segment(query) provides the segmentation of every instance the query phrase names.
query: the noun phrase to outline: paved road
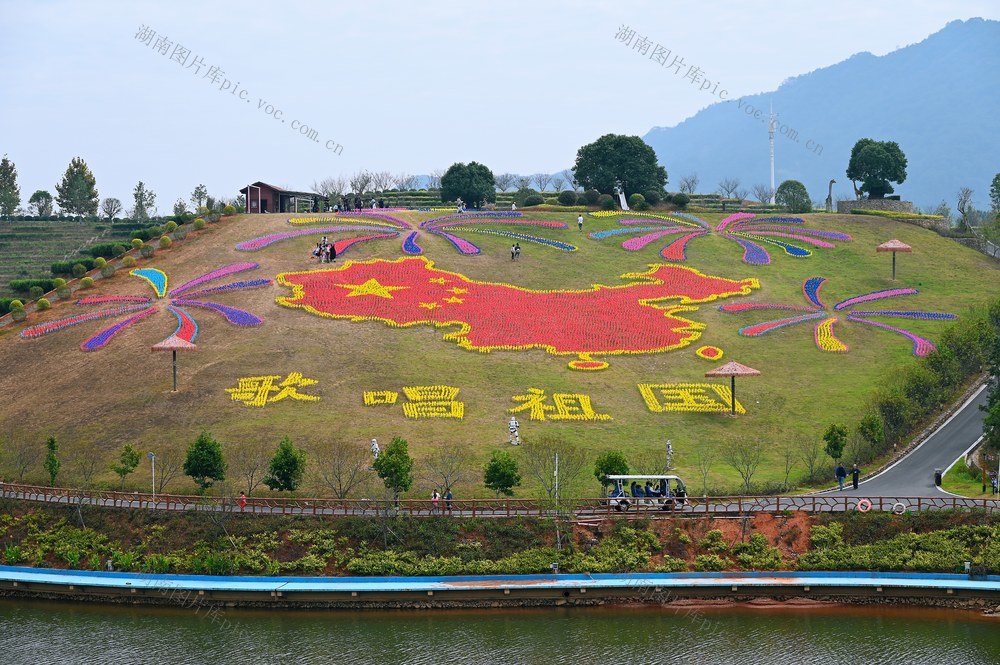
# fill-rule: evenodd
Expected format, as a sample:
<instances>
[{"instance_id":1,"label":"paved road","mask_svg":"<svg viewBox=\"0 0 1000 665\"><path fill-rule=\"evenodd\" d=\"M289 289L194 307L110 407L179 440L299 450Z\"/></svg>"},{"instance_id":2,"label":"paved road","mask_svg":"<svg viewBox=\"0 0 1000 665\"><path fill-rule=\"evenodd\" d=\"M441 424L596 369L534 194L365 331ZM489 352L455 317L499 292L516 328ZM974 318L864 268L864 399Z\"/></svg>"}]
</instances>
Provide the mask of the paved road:
<instances>
[{"instance_id":1,"label":"paved road","mask_svg":"<svg viewBox=\"0 0 1000 665\"><path fill-rule=\"evenodd\" d=\"M985 413L978 408L986 403L986 387L984 386L967 400L965 404L922 443L915 449L881 473L861 483L858 490L849 487L843 492L865 496L889 496L932 497L951 496L934 486L934 469L945 470L982 437ZM835 488L822 493L840 493Z\"/></svg>"}]
</instances>

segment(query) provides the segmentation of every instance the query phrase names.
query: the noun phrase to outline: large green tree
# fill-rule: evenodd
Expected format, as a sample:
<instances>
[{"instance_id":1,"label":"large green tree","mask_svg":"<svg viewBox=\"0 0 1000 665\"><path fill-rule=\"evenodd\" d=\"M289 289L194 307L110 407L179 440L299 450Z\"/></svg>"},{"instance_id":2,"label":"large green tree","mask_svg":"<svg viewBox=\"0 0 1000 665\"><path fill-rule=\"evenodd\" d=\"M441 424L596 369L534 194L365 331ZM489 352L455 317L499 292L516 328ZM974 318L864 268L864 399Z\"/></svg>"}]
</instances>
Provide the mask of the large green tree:
<instances>
[{"instance_id":1,"label":"large green tree","mask_svg":"<svg viewBox=\"0 0 1000 665\"><path fill-rule=\"evenodd\" d=\"M837 424L831 424L822 437L825 443L824 450L833 460L840 460L847 442L848 433L845 426Z\"/></svg>"},{"instance_id":2,"label":"large green tree","mask_svg":"<svg viewBox=\"0 0 1000 665\"><path fill-rule=\"evenodd\" d=\"M274 456L271 461L267 475L263 482L273 491L295 491L300 485L304 475L306 464L306 454L303 450L296 448L287 436L282 439Z\"/></svg>"},{"instance_id":3,"label":"large green tree","mask_svg":"<svg viewBox=\"0 0 1000 665\"><path fill-rule=\"evenodd\" d=\"M61 466L61 462L58 457L58 445L55 436L50 436L46 444L46 455L43 465L50 478L50 486L54 486Z\"/></svg>"},{"instance_id":4,"label":"large green tree","mask_svg":"<svg viewBox=\"0 0 1000 665\"><path fill-rule=\"evenodd\" d=\"M53 197L47 190L36 190L29 199L29 209L33 210L36 215L42 217L51 216L53 212Z\"/></svg>"},{"instance_id":5,"label":"large green tree","mask_svg":"<svg viewBox=\"0 0 1000 665\"><path fill-rule=\"evenodd\" d=\"M796 180L786 180L780 184L775 193L775 202L786 211L799 214L804 213L812 212L812 204L808 193L805 186L800 182Z\"/></svg>"},{"instance_id":6,"label":"large green tree","mask_svg":"<svg viewBox=\"0 0 1000 665\"><path fill-rule=\"evenodd\" d=\"M460 163L452 164L441 178L441 198L442 202L455 201L459 198L467 205L471 207L478 207L485 202L495 202L496 196L494 175L488 167L473 161L468 164Z\"/></svg>"},{"instance_id":7,"label":"large green tree","mask_svg":"<svg viewBox=\"0 0 1000 665\"><path fill-rule=\"evenodd\" d=\"M612 194L617 180L622 183L626 196L651 190L657 192L662 191L667 181L667 171L659 165L654 150L638 136L607 134L579 149L573 170L575 180L586 189L593 189L606 194Z\"/></svg>"},{"instance_id":8,"label":"large green tree","mask_svg":"<svg viewBox=\"0 0 1000 665\"><path fill-rule=\"evenodd\" d=\"M194 443L188 448L183 468L185 474L191 477L199 487L201 494L216 481L224 481L226 468L220 443L216 440L206 431L202 431Z\"/></svg>"},{"instance_id":9,"label":"large green tree","mask_svg":"<svg viewBox=\"0 0 1000 665\"><path fill-rule=\"evenodd\" d=\"M622 452L615 450L609 450L601 454L596 460L593 474L605 489L611 482L607 476L612 475L627 475L629 472L629 465L625 456Z\"/></svg>"},{"instance_id":10,"label":"large green tree","mask_svg":"<svg viewBox=\"0 0 1000 665\"><path fill-rule=\"evenodd\" d=\"M20 191L17 182L17 172L15 164L5 155L0 162L0 215L8 216L13 214L20 204Z\"/></svg>"},{"instance_id":11,"label":"large green tree","mask_svg":"<svg viewBox=\"0 0 1000 665\"><path fill-rule=\"evenodd\" d=\"M398 500L400 494L409 490L412 485L413 479L412 471L413 461L408 452L408 443L400 437L394 437L385 450L381 452L373 464L374 469L385 485L393 494L394 500Z\"/></svg>"},{"instance_id":12,"label":"large green tree","mask_svg":"<svg viewBox=\"0 0 1000 665\"><path fill-rule=\"evenodd\" d=\"M997 173L994 177L991 184L989 192L991 208L994 213L1000 213L1000 173Z\"/></svg>"},{"instance_id":13,"label":"large green tree","mask_svg":"<svg viewBox=\"0 0 1000 665\"><path fill-rule=\"evenodd\" d=\"M66 213L78 215L96 215L100 198L96 189L96 179L84 160L79 157L74 157L71 161L62 179L56 186L57 195L56 199L62 211Z\"/></svg>"},{"instance_id":14,"label":"large green tree","mask_svg":"<svg viewBox=\"0 0 1000 665\"><path fill-rule=\"evenodd\" d=\"M484 484L487 488L496 492L497 496L501 494L508 496L513 495L513 487L521 485L521 477L516 460L507 451L494 451L490 460L484 467Z\"/></svg>"},{"instance_id":15,"label":"large green tree","mask_svg":"<svg viewBox=\"0 0 1000 665\"><path fill-rule=\"evenodd\" d=\"M156 194L146 188L143 182L139 181L133 191L134 203L134 207L132 211L132 218L139 221L143 221L148 220L155 207Z\"/></svg>"},{"instance_id":16,"label":"large green tree","mask_svg":"<svg viewBox=\"0 0 1000 665\"><path fill-rule=\"evenodd\" d=\"M895 191L889 182L902 183L906 178L907 159L897 143L893 141L877 141L864 137L856 143L852 150L846 174L857 186L857 180L863 183L859 189L873 199L880 199Z\"/></svg>"}]
</instances>

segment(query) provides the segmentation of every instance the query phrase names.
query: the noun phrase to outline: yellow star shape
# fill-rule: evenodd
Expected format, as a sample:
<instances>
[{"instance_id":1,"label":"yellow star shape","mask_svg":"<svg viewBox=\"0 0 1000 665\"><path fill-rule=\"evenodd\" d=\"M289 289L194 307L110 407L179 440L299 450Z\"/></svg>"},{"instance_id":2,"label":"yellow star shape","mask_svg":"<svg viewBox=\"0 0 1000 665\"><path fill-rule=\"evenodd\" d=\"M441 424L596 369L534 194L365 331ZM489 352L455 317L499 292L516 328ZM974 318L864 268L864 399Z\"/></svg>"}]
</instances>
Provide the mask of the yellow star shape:
<instances>
[{"instance_id":1,"label":"yellow star shape","mask_svg":"<svg viewBox=\"0 0 1000 665\"><path fill-rule=\"evenodd\" d=\"M361 284L335 284L338 286L352 290L346 296L350 297L369 295L390 299L394 298L391 294L392 291L405 289L410 287L402 286L384 286L375 279L372 278Z\"/></svg>"},{"instance_id":2,"label":"yellow star shape","mask_svg":"<svg viewBox=\"0 0 1000 665\"><path fill-rule=\"evenodd\" d=\"M450 303L462 303L465 301L461 298L455 297L449 297L444 299L445 302Z\"/></svg>"},{"instance_id":3,"label":"yellow star shape","mask_svg":"<svg viewBox=\"0 0 1000 665\"><path fill-rule=\"evenodd\" d=\"M431 278L429 279L429 283L434 283L442 285L446 284L446 278L442 277L438 277L440 278Z\"/></svg>"},{"instance_id":4,"label":"yellow star shape","mask_svg":"<svg viewBox=\"0 0 1000 665\"><path fill-rule=\"evenodd\" d=\"M419 302L419 307L425 308L430 310L433 309L438 308L442 305L436 302Z\"/></svg>"},{"instance_id":5,"label":"yellow star shape","mask_svg":"<svg viewBox=\"0 0 1000 665\"><path fill-rule=\"evenodd\" d=\"M448 290L448 291L457 295L458 294L464 294L468 292L468 289L464 289L456 287L454 288Z\"/></svg>"}]
</instances>

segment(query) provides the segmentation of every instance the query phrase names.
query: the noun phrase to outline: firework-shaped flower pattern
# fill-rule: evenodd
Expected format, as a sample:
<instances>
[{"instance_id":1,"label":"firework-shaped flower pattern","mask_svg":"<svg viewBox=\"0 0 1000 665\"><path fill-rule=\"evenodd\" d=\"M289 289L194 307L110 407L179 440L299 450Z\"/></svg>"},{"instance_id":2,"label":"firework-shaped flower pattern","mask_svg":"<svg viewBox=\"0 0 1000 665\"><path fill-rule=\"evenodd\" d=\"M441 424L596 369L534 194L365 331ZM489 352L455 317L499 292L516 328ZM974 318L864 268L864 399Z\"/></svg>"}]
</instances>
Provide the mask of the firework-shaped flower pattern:
<instances>
[{"instance_id":1,"label":"firework-shaped flower pattern","mask_svg":"<svg viewBox=\"0 0 1000 665\"><path fill-rule=\"evenodd\" d=\"M812 277L803 282L803 293L809 305L751 303L732 303L719 306L722 312L737 313L753 310L785 310L803 313L742 327L738 333L748 337L757 337L784 327L815 320L814 337L817 347L827 352L848 352L848 346L834 334L834 326L840 319L830 314L837 312L845 312L847 321L861 323L903 335L913 343L913 355L924 356L936 349L931 342L909 331L874 320L870 317L892 317L927 320L951 320L958 317L953 314L937 312L889 310L857 310L851 308L866 303L895 297L918 294L918 290L910 288L897 288L873 292L849 298L835 304L831 313L821 298L820 291L827 280L823 277Z\"/></svg>"},{"instance_id":2,"label":"firework-shaped flower pattern","mask_svg":"<svg viewBox=\"0 0 1000 665\"><path fill-rule=\"evenodd\" d=\"M77 300L77 305L115 305L108 308L29 327L21 331L21 337L31 339L95 319L127 316L81 343L81 350L90 351L104 347L120 332L160 310L165 299L165 309L177 317L178 327L172 335L190 343L194 342L198 332L198 325L184 307L195 307L214 310L235 326L256 326L263 322L261 318L245 310L206 300L217 293L262 287L273 282L269 279L256 279L237 281L213 287L192 290L202 285L227 276L258 268L259 264L251 262L239 262L219 268L168 291L168 275L157 269L144 268L132 270L130 274L148 282L156 295L156 301L149 296L123 295L90 296Z\"/></svg>"}]
</instances>

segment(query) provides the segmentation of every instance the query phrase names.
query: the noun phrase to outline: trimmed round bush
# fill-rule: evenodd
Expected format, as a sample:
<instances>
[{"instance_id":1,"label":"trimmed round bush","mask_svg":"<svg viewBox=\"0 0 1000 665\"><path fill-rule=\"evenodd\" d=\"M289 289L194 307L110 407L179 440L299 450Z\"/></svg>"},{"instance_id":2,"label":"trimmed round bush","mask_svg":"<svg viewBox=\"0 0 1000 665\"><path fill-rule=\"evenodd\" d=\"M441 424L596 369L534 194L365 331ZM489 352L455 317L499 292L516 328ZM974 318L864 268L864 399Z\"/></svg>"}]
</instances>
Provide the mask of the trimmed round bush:
<instances>
[{"instance_id":1,"label":"trimmed round bush","mask_svg":"<svg viewBox=\"0 0 1000 665\"><path fill-rule=\"evenodd\" d=\"M32 300L37 300L45 293L44 289L40 286L32 286L29 290L29 294Z\"/></svg>"},{"instance_id":2,"label":"trimmed round bush","mask_svg":"<svg viewBox=\"0 0 1000 665\"><path fill-rule=\"evenodd\" d=\"M106 259L102 257L98 257L95 261L95 267L99 269L103 269L107 264L107 260Z\"/></svg>"},{"instance_id":3,"label":"trimmed round bush","mask_svg":"<svg viewBox=\"0 0 1000 665\"><path fill-rule=\"evenodd\" d=\"M673 195L672 198L672 202L676 207L681 209L685 208L690 201L690 197L685 193L681 192Z\"/></svg>"},{"instance_id":4,"label":"trimmed round bush","mask_svg":"<svg viewBox=\"0 0 1000 665\"><path fill-rule=\"evenodd\" d=\"M145 258L149 258L153 256L155 252L155 249L153 245L147 242L143 244L140 250L141 256Z\"/></svg>"},{"instance_id":5,"label":"trimmed round bush","mask_svg":"<svg viewBox=\"0 0 1000 665\"><path fill-rule=\"evenodd\" d=\"M576 205L577 197L576 193L570 190L565 190L560 192L558 196L558 201L561 205L568 206Z\"/></svg>"},{"instance_id":6,"label":"trimmed round bush","mask_svg":"<svg viewBox=\"0 0 1000 665\"><path fill-rule=\"evenodd\" d=\"M236 214L236 209L232 204L228 204L224 206L222 215L227 216L232 216Z\"/></svg>"},{"instance_id":7,"label":"trimmed round bush","mask_svg":"<svg viewBox=\"0 0 1000 665\"><path fill-rule=\"evenodd\" d=\"M599 202L601 195L599 191L595 189L588 189L584 191L583 196L587 205L595 205Z\"/></svg>"},{"instance_id":8,"label":"trimmed round bush","mask_svg":"<svg viewBox=\"0 0 1000 665\"><path fill-rule=\"evenodd\" d=\"M163 227L163 231L166 233L171 233L175 231L178 227L177 223L173 221L168 221Z\"/></svg>"},{"instance_id":9,"label":"trimmed round bush","mask_svg":"<svg viewBox=\"0 0 1000 665\"><path fill-rule=\"evenodd\" d=\"M9 307L10 310L19 309L24 310L24 305L21 300L15 299L10 302Z\"/></svg>"},{"instance_id":10,"label":"trimmed round bush","mask_svg":"<svg viewBox=\"0 0 1000 665\"><path fill-rule=\"evenodd\" d=\"M645 198L642 194L638 193L634 193L629 196L627 200L630 208L638 208L646 202Z\"/></svg>"},{"instance_id":11,"label":"trimmed round bush","mask_svg":"<svg viewBox=\"0 0 1000 665\"><path fill-rule=\"evenodd\" d=\"M66 280L62 278L57 278L53 280L53 288L58 289L66 286Z\"/></svg>"},{"instance_id":12,"label":"trimmed round bush","mask_svg":"<svg viewBox=\"0 0 1000 665\"><path fill-rule=\"evenodd\" d=\"M50 301L45 298L40 298L37 302L37 310L42 311L50 309L51 305Z\"/></svg>"},{"instance_id":13,"label":"trimmed round bush","mask_svg":"<svg viewBox=\"0 0 1000 665\"><path fill-rule=\"evenodd\" d=\"M616 202L612 196L607 194L602 194L599 198L597 204L604 210L614 210L617 206Z\"/></svg>"},{"instance_id":14,"label":"trimmed round bush","mask_svg":"<svg viewBox=\"0 0 1000 665\"><path fill-rule=\"evenodd\" d=\"M526 206L531 206L540 205L544 203L544 199L541 195L537 194L532 194L525 197L523 205Z\"/></svg>"},{"instance_id":15,"label":"trimmed round bush","mask_svg":"<svg viewBox=\"0 0 1000 665\"><path fill-rule=\"evenodd\" d=\"M116 267L112 264L107 264L101 268L101 273L103 277L108 278L113 277L116 271Z\"/></svg>"},{"instance_id":16,"label":"trimmed round bush","mask_svg":"<svg viewBox=\"0 0 1000 665\"><path fill-rule=\"evenodd\" d=\"M72 270L72 274L74 278L78 278L82 277L87 273L87 269L82 263L78 263L73 265Z\"/></svg>"},{"instance_id":17,"label":"trimmed round bush","mask_svg":"<svg viewBox=\"0 0 1000 665\"><path fill-rule=\"evenodd\" d=\"M167 249L171 247L172 241L168 236L164 235L160 237L158 244L161 249Z\"/></svg>"},{"instance_id":18,"label":"trimmed round bush","mask_svg":"<svg viewBox=\"0 0 1000 665\"><path fill-rule=\"evenodd\" d=\"M140 249L143 245L143 240L139 238L133 238L131 242L131 245L133 249Z\"/></svg>"},{"instance_id":19,"label":"trimmed round bush","mask_svg":"<svg viewBox=\"0 0 1000 665\"><path fill-rule=\"evenodd\" d=\"M193 223L193 228L196 230L201 230L205 228L206 224L205 220L202 218L196 218Z\"/></svg>"},{"instance_id":20,"label":"trimmed round bush","mask_svg":"<svg viewBox=\"0 0 1000 665\"><path fill-rule=\"evenodd\" d=\"M187 230L182 227L176 230L173 235L175 240L183 240L187 234Z\"/></svg>"},{"instance_id":21,"label":"trimmed round bush","mask_svg":"<svg viewBox=\"0 0 1000 665\"><path fill-rule=\"evenodd\" d=\"M125 256L122 260L122 266L130 269L134 267L137 262L134 256L128 255L130 256Z\"/></svg>"},{"instance_id":22,"label":"trimmed round bush","mask_svg":"<svg viewBox=\"0 0 1000 665\"><path fill-rule=\"evenodd\" d=\"M116 243L112 248L112 252L115 257L119 257L123 255L128 251L128 247L120 243Z\"/></svg>"},{"instance_id":23,"label":"trimmed round bush","mask_svg":"<svg viewBox=\"0 0 1000 665\"><path fill-rule=\"evenodd\" d=\"M93 278L88 276L81 279L80 284L80 289L88 289L93 288L94 284Z\"/></svg>"},{"instance_id":24,"label":"trimmed round bush","mask_svg":"<svg viewBox=\"0 0 1000 665\"><path fill-rule=\"evenodd\" d=\"M649 190L643 194L646 201L650 206L654 206L659 203L662 198L661 194L653 190Z\"/></svg>"}]
</instances>

